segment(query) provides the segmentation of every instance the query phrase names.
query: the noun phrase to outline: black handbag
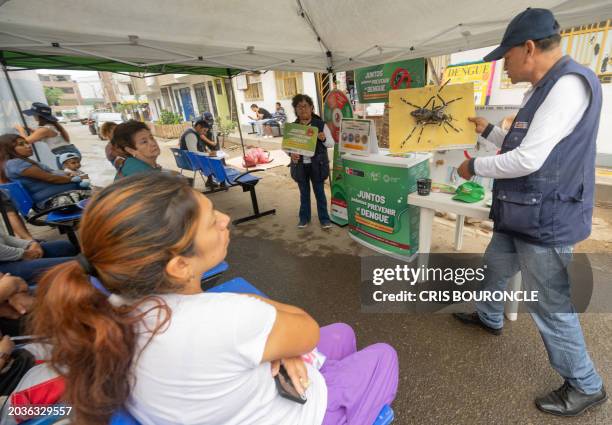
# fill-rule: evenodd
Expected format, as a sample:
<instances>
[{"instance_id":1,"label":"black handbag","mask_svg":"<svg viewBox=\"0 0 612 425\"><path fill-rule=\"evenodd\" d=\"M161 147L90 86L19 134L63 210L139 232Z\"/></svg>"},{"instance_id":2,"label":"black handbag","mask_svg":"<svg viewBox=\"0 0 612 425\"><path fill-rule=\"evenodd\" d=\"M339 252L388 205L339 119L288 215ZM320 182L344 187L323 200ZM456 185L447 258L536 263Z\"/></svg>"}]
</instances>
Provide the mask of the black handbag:
<instances>
[{"instance_id":1,"label":"black handbag","mask_svg":"<svg viewBox=\"0 0 612 425\"><path fill-rule=\"evenodd\" d=\"M11 357L0 375L0 396L7 396L12 393L28 370L35 365L35 360L33 356L28 350L18 349L12 352Z\"/></svg>"}]
</instances>

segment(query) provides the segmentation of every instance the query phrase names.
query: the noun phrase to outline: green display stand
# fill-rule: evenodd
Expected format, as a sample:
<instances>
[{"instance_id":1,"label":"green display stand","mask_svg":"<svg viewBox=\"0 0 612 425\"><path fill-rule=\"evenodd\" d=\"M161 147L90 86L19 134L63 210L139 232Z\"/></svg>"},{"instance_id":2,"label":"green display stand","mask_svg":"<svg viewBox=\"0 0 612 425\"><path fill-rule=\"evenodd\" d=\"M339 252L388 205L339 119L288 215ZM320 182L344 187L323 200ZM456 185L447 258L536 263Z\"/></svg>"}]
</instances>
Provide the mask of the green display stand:
<instances>
[{"instance_id":1,"label":"green display stand","mask_svg":"<svg viewBox=\"0 0 612 425\"><path fill-rule=\"evenodd\" d=\"M429 176L429 160L431 155L427 153L411 154L402 157L390 156L386 150L376 154L366 157L349 154L343 155L344 179L345 187L348 197L348 214L349 234L356 241L374 250L397 258L410 260L418 251L419 229L419 207L407 205L407 195L417 190L417 179Z\"/></svg>"},{"instance_id":2,"label":"green display stand","mask_svg":"<svg viewBox=\"0 0 612 425\"><path fill-rule=\"evenodd\" d=\"M348 212L347 195L344 182L342 157L339 150L339 131L342 118L353 118L353 113L350 102L346 95L342 91L336 90L332 90L326 98L324 105L324 120L330 129L335 142L334 146L333 163L331 178L331 205L330 218L336 225L345 226L348 224Z\"/></svg>"}]
</instances>

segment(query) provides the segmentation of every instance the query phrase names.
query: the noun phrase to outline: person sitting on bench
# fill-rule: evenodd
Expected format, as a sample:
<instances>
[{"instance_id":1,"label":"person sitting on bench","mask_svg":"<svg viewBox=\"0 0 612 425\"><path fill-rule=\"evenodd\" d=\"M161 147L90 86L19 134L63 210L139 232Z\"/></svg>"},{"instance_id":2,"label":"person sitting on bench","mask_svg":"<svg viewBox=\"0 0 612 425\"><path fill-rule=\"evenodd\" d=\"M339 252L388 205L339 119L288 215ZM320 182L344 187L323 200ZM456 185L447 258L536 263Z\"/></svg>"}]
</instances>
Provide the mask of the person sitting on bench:
<instances>
[{"instance_id":1,"label":"person sitting on bench","mask_svg":"<svg viewBox=\"0 0 612 425\"><path fill-rule=\"evenodd\" d=\"M202 117L195 121L192 128L187 128L180 137L179 142L179 148L182 150L186 150L194 152L210 152L214 157L219 149L218 143L213 140L212 129L210 122ZM214 187L218 185L213 180L212 174L206 177L205 187Z\"/></svg>"},{"instance_id":2,"label":"person sitting on bench","mask_svg":"<svg viewBox=\"0 0 612 425\"><path fill-rule=\"evenodd\" d=\"M262 137L263 133L262 124L266 121L272 119L272 115L269 111L264 108L259 107L257 104L252 104L250 108L254 115L248 115L248 118L252 120L250 123L251 125L255 126L257 135Z\"/></svg>"},{"instance_id":3,"label":"person sitting on bench","mask_svg":"<svg viewBox=\"0 0 612 425\"><path fill-rule=\"evenodd\" d=\"M272 127L282 127L287 120L287 116L283 107L282 107L280 102L276 102L276 110L271 119L266 121L263 125L264 138L273 138Z\"/></svg>"},{"instance_id":4,"label":"person sitting on bench","mask_svg":"<svg viewBox=\"0 0 612 425\"><path fill-rule=\"evenodd\" d=\"M45 271L55 265L71 260L78 252L71 242L64 240L45 242L39 242L31 240L26 240L0 233L0 273L7 273L22 278L30 285L35 285L37 277Z\"/></svg>"},{"instance_id":5,"label":"person sitting on bench","mask_svg":"<svg viewBox=\"0 0 612 425\"><path fill-rule=\"evenodd\" d=\"M112 413L124 406L139 423L236 424L247 422L281 425L372 425L383 405L393 402L398 384L398 361L396 351L387 344L373 344L357 352L355 334L348 325L338 324L322 327L301 308L249 294L202 292L201 275L227 257L230 217L216 210L211 201L181 178L163 173L144 173L116 181L92 198L80 226L82 252L76 260L56 266L44 276L37 289L30 333L54 341L49 358L52 369L65 371L66 391L62 398L73 408L74 422L107 424ZM274 381L282 365L296 393L293 400L282 398Z\"/></svg>"},{"instance_id":6,"label":"person sitting on bench","mask_svg":"<svg viewBox=\"0 0 612 425\"><path fill-rule=\"evenodd\" d=\"M56 195L66 192L76 192L81 199L90 196L88 175L78 176L67 176L61 171L52 169L43 164L29 158L33 153L32 146L23 137L13 134L0 135L0 156L2 180L18 181L31 196L37 210L48 209L50 200Z\"/></svg>"}]
</instances>

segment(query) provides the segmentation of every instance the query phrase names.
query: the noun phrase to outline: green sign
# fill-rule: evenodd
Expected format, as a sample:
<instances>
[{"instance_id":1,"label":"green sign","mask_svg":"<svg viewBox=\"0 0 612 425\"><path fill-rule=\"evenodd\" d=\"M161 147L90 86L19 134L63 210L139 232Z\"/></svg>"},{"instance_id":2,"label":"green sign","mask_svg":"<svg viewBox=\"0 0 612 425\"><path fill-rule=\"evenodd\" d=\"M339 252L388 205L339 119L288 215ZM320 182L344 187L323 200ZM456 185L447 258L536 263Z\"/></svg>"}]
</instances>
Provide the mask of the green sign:
<instances>
[{"instance_id":1,"label":"green sign","mask_svg":"<svg viewBox=\"0 0 612 425\"><path fill-rule=\"evenodd\" d=\"M389 90L419 87L425 86L426 75L425 58L415 59L362 68L355 70L355 74L356 86L360 103L371 103L388 102L388 94Z\"/></svg>"},{"instance_id":2,"label":"green sign","mask_svg":"<svg viewBox=\"0 0 612 425\"><path fill-rule=\"evenodd\" d=\"M293 123L286 123L284 126L284 134L282 144L282 149L287 152L301 154L299 155L313 156L316 148L318 133L317 127L304 125Z\"/></svg>"},{"instance_id":3,"label":"green sign","mask_svg":"<svg viewBox=\"0 0 612 425\"><path fill-rule=\"evenodd\" d=\"M332 90L325 99L324 106L324 120L331 132L335 142L334 147L331 190L331 205L330 218L336 224L342 226L346 226L348 222L347 198L344 185L342 159L339 147L340 145L340 130L341 124L344 118L351 118L353 114L350 102L345 93L339 90Z\"/></svg>"},{"instance_id":4,"label":"green sign","mask_svg":"<svg viewBox=\"0 0 612 425\"><path fill-rule=\"evenodd\" d=\"M407 205L407 195L417 190L416 182L418 178L428 177L429 173L428 159L416 163L410 168L368 163L344 158L343 162L348 194L348 209L349 231L353 237L362 241L377 251L403 257L410 257L418 251L419 213L419 207Z\"/></svg>"}]
</instances>

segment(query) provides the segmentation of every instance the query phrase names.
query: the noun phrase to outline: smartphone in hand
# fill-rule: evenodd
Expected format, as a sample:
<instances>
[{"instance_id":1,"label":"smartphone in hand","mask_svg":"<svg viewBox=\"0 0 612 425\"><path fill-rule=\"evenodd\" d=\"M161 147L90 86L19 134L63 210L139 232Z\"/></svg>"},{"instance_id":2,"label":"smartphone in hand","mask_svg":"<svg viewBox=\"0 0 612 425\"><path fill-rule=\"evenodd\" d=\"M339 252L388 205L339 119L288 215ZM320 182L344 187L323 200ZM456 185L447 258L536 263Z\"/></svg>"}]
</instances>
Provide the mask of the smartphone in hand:
<instances>
[{"instance_id":1,"label":"smartphone in hand","mask_svg":"<svg viewBox=\"0 0 612 425\"><path fill-rule=\"evenodd\" d=\"M305 404L307 400L306 396L300 395L293 385L289 376L286 370L283 365L281 365L278 374L274 377L276 385L278 391L280 396L282 397L301 404Z\"/></svg>"}]
</instances>

